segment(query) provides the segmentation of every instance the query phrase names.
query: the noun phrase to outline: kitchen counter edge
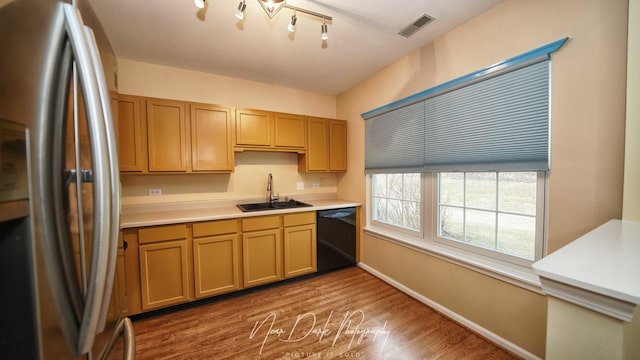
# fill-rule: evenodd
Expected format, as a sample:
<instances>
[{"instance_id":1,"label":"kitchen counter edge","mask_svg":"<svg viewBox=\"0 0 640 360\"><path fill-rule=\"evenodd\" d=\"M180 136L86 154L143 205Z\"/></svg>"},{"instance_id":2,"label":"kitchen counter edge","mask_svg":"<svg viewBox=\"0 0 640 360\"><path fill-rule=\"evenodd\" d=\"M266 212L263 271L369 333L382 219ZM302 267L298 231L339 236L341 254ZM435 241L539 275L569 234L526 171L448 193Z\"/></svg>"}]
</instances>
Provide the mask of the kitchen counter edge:
<instances>
[{"instance_id":1,"label":"kitchen counter edge","mask_svg":"<svg viewBox=\"0 0 640 360\"><path fill-rule=\"evenodd\" d=\"M140 213L121 214L120 229L134 228L185 223L189 223L250 217L274 215L280 215L292 213L304 212L362 206L356 202L338 199L334 200L326 200L304 201L313 206L289 209L243 212L234 205L208 208L192 209L178 209L165 211Z\"/></svg>"}]
</instances>

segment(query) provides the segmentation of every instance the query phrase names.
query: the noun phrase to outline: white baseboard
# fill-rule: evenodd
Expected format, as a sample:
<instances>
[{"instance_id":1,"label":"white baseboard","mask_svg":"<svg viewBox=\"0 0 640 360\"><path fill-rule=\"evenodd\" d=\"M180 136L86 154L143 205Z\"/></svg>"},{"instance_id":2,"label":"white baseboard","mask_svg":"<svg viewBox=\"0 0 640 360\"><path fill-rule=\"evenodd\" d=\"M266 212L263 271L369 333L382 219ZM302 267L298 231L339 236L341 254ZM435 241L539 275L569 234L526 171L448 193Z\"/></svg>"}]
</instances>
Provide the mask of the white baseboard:
<instances>
[{"instance_id":1,"label":"white baseboard","mask_svg":"<svg viewBox=\"0 0 640 360\"><path fill-rule=\"evenodd\" d=\"M408 295L430 307L456 322L468 328L479 335L516 355L528 360L541 360L541 358L498 335L475 323L451 310L428 298L422 295L367 265L359 261L358 266L368 272Z\"/></svg>"}]
</instances>

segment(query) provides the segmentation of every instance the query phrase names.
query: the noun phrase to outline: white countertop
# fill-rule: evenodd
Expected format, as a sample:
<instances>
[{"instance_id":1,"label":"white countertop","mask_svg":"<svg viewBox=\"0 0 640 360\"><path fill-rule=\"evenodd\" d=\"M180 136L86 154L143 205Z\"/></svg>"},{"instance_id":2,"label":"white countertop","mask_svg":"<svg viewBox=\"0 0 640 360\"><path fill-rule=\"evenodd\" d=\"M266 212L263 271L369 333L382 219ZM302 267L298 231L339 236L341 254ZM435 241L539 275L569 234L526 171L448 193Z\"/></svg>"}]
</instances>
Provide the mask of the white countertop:
<instances>
[{"instance_id":1,"label":"white countertop","mask_svg":"<svg viewBox=\"0 0 640 360\"><path fill-rule=\"evenodd\" d=\"M611 220L537 262L532 265L542 280L545 278L580 289L637 306L640 302L640 223L620 220Z\"/></svg>"},{"instance_id":2,"label":"white countertop","mask_svg":"<svg viewBox=\"0 0 640 360\"><path fill-rule=\"evenodd\" d=\"M143 227L148 226L216 220L236 218L269 215L322 210L339 208L360 206L360 203L346 200L336 199L319 199L315 200L300 200L313 206L309 207L303 207L291 209L273 210L243 212L233 204L226 204L217 206L195 207L190 204L174 204L170 206L166 205L158 206L156 210L123 212L121 216L120 227L125 228Z\"/></svg>"}]
</instances>

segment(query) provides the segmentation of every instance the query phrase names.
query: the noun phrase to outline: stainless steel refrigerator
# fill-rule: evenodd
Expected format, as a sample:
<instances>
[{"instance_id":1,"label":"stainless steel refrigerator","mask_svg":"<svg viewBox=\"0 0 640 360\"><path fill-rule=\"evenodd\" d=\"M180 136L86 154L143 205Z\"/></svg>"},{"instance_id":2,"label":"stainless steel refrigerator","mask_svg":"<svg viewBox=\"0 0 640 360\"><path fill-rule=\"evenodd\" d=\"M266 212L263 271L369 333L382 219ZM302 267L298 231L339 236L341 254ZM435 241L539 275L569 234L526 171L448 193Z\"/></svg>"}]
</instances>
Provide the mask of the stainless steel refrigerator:
<instances>
[{"instance_id":1,"label":"stainless steel refrigerator","mask_svg":"<svg viewBox=\"0 0 640 360\"><path fill-rule=\"evenodd\" d=\"M41 0L0 0L0 298L0 359L80 359L133 358L136 349L132 323L122 314L126 304L124 286L124 243L119 243L120 189L114 114L117 103L117 85L116 58L95 13L87 0L67 1Z\"/></svg>"}]
</instances>

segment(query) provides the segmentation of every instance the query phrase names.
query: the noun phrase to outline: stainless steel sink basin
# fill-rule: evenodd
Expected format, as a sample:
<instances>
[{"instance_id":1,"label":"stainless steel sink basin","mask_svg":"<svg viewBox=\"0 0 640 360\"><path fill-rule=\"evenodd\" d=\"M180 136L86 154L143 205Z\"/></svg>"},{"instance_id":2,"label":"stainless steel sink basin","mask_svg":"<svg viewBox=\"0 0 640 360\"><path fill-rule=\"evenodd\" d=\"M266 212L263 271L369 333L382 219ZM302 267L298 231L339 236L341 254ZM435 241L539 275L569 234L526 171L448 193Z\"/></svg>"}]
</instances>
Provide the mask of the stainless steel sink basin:
<instances>
[{"instance_id":1,"label":"stainless steel sink basin","mask_svg":"<svg viewBox=\"0 0 640 360\"><path fill-rule=\"evenodd\" d=\"M301 202L294 200L290 200L288 201L279 201L258 203L238 204L237 206L241 211L246 212L254 211L275 210L292 208L307 207L311 207L312 205Z\"/></svg>"}]
</instances>

